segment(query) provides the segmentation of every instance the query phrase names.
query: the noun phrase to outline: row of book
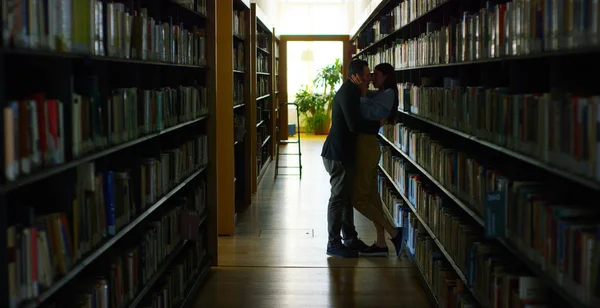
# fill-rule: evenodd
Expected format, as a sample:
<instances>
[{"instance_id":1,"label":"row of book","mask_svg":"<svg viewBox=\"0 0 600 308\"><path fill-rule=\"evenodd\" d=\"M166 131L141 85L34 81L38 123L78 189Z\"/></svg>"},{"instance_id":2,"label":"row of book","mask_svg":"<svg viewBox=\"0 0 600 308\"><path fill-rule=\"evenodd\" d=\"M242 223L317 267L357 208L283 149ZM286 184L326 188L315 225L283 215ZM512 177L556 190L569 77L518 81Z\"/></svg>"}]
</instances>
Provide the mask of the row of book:
<instances>
[{"instance_id":1,"label":"row of book","mask_svg":"<svg viewBox=\"0 0 600 308\"><path fill-rule=\"evenodd\" d=\"M256 108L256 122L258 123L262 121L263 119L266 123L263 124L269 124L269 120L271 119L271 100L269 99L262 99L257 101Z\"/></svg>"},{"instance_id":2,"label":"row of book","mask_svg":"<svg viewBox=\"0 0 600 308\"><path fill-rule=\"evenodd\" d=\"M161 154L160 159L154 158L143 159L136 169L100 172L96 170L94 163L86 163L77 167L77 179L72 207L74 220L79 223L73 225L72 230L75 236L73 254L75 263L100 244L105 238L113 236L151 206L194 171L207 164L207 145L206 136L201 136L185 143L181 147L166 151ZM206 194L204 185L200 185L197 189L195 198L198 199ZM205 208L205 201L198 201Z\"/></svg>"},{"instance_id":3,"label":"row of book","mask_svg":"<svg viewBox=\"0 0 600 308\"><path fill-rule=\"evenodd\" d=\"M182 253L181 257L176 260L170 268L152 289L150 293L141 301L139 307L144 308L167 307L171 308L180 307L183 302L190 293L200 277L202 271L206 269L206 263L208 259L205 236L205 232L201 231L200 241L190 243L191 248Z\"/></svg>"},{"instance_id":4,"label":"row of book","mask_svg":"<svg viewBox=\"0 0 600 308\"><path fill-rule=\"evenodd\" d=\"M357 39L356 45L358 49L363 49L367 47L381 39L385 36L393 32L398 30L431 10L445 1L446 0L429 0L425 1L407 0L401 2L389 11L378 17L379 19L375 20L371 26L363 30Z\"/></svg>"},{"instance_id":5,"label":"row of book","mask_svg":"<svg viewBox=\"0 0 600 308\"><path fill-rule=\"evenodd\" d=\"M413 130L402 123L395 125L388 125L383 129L383 133L395 146L423 168L446 189L462 200L480 216L484 213L484 201L487 194L495 189L494 183L500 173L486 164L462 151L444 147L441 143L433 141L427 134ZM401 175L406 170L411 168L411 163L403 157L398 155L391 155L394 151L388 147L384 149L386 155L382 159L391 166ZM403 190L407 185L408 178L399 177L399 186ZM411 199L415 192L408 191L400 191Z\"/></svg>"},{"instance_id":6,"label":"row of book","mask_svg":"<svg viewBox=\"0 0 600 308\"><path fill-rule=\"evenodd\" d=\"M270 58L269 57L269 56L262 53L258 53L257 56L257 72L268 73L269 73L269 64L268 62Z\"/></svg>"},{"instance_id":7,"label":"row of book","mask_svg":"<svg viewBox=\"0 0 600 308\"><path fill-rule=\"evenodd\" d=\"M259 25L256 30L256 46L261 49L265 50L266 52L270 52L271 46L270 48L271 34L269 30L265 30L259 23Z\"/></svg>"},{"instance_id":8,"label":"row of book","mask_svg":"<svg viewBox=\"0 0 600 308\"><path fill-rule=\"evenodd\" d=\"M247 131L246 124L246 119L245 115L236 113L234 115L234 141L237 142L243 142L245 138L245 135Z\"/></svg>"},{"instance_id":9,"label":"row of book","mask_svg":"<svg viewBox=\"0 0 600 308\"><path fill-rule=\"evenodd\" d=\"M197 12L204 15L207 15L208 13L206 0L171 0L173 1L192 11Z\"/></svg>"},{"instance_id":10,"label":"row of book","mask_svg":"<svg viewBox=\"0 0 600 308\"><path fill-rule=\"evenodd\" d=\"M564 194L549 188L542 183L526 179L512 179L492 167L477 161L472 154L445 148L430 141L426 134L411 131L400 124L400 128L389 128L384 131L386 137L393 141L400 150L413 159L443 186L457 197L465 201L484 217L485 232L487 237L505 238L516 246L521 253L547 273L555 282L584 303L596 305L600 296L596 288L598 284L598 267L600 256L596 219L600 216L598 211L564 199ZM418 173L406 175L406 171L398 173L398 183L407 183L408 198L416 200L417 211L435 232L439 229L440 221L432 211L444 206L444 201L438 196L429 201L436 201L434 208L428 206L429 211L423 213L419 206L420 188L429 186L420 184L425 178ZM400 170L412 167L402 158L390 158ZM439 236L441 243L449 239ZM411 138L403 138L408 134Z\"/></svg>"},{"instance_id":11,"label":"row of book","mask_svg":"<svg viewBox=\"0 0 600 308\"><path fill-rule=\"evenodd\" d=\"M415 258L437 298L441 303L458 301L473 304L473 299L465 289L471 289L481 305L493 307L519 307L523 304L534 304L543 306L547 304L547 288L543 286L541 280L523 272L518 263L500 244L488 239L484 234L484 229L474 224L465 216L463 211L455 206L444 196L437 191L435 186L413 168L409 167L400 172L392 169L386 171L392 175L397 184L402 182L406 183L405 189L410 206L416 211L408 214L408 227L416 230L408 231L407 244L410 252L414 246ZM435 278L441 268L451 281L436 281ZM456 269L464 274L465 282L456 273ZM391 151L385 151L386 155L391 155ZM446 259L445 253L451 259ZM435 267L436 262L440 268ZM460 288L455 290L455 286Z\"/></svg>"},{"instance_id":12,"label":"row of book","mask_svg":"<svg viewBox=\"0 0 600 308\"><path fill-rule=\"evenodd\" d=\"M441 27L432 22L427 24L424 32L413 38L397 40L387 46L380 46L375 54L365 55L370 62L377 63L386 62L391 63L398 69L413 67L479 60L484 59L532 54L548 51L566 50L598 45L600 29L598 25L599 5L591 2L579 5L575 8L569 9L572 4L558 2L543 6L533 2L522 0L516 1L493 5L487 2L485 7L476 12L463 12L461 17Z\"/></svg>"},{"instance_id":13,"label":"row of book","mask_svg":"<svg viewBox=\"0 0 600 308\"><path fill-rule=\"evenodd\" d=\"M237 74L234 74L233 95L233 107L245 104L244 87L244 82L245 76Z\"/></svg>"},{"instance_id":14,"label":"row of book","mask_svg":"<svg viewBox=\"0 0 600 308\"><path fill-rule=\"evenodd\" d=\"M443 255L438 248L434 241L425 230L417 218L411 215L410 220L409 229L414 235L414 261L432 295L441 307L477 307L477 301L466 286L464 282ZM488 307L501 308L508 308L513 306L497 305L491 305Z\"/></svg>"},{"instance_id":15,"label":"row of book","mask_svg":"<svg viewBox=\"0 0 600 308\"><path fill-rule=\"evenodd\" d=\"M382 167L392 178L398 188L402 187L399 183L406 183L402 189L405 193L397 192L407 200L410 211L406 210L406 215L404 225L406 229L404 235L408 252L419 260L418 252L420 240L425 230L421 225L418 217L424 221L447 253L451 260L442 259L446 262L456 264L461 273L467 273L467 269L471 269L468 257L469 245L466 234L459 232L468 227L476 228L463 218L460 212L453 210L449 203L428 186L426 181L421 182L415 170L411 168L399 171L396 166L389 163L395 161L388 157L383 163ZM438 300L447 301L453 301L458 299L453 297L446 297L452 294L458 295L453 292L449 294L443 292L437 295ZM431 275L427 268L427 263L417 261L427 280ZM393 156L385 145L382 149L385 156ZM438 285L434 284L429 280L428 282L435 292ZM461 284L468 286L469 282L461 280ZM409 191L414 191L416 195L409 195ZM457 275L452 280L460 279ZM455 273L453 268L450 273ZM432 213L432 217L427 216Z\"/></svg>"},{"instance_id":16,"label":"row of book","mask_svg":"<svg viewBox=\"0 0 600 308\"><path fill-rule=\"evenodd\" d=\"M246 26L246 21L245 21L247 17L245 11L238 10L234 10L233 13L233 34L241 38L245 39L247 31Z\"/></svg>"},{"instance_id":17,"label":"row of book","mask_svg":"<svg viewBox=\"0 0 600 308\"><path fill-rule=\"evenodd\" d=\"M246 71L245 64L245 56L244 43L242 42L237 42L237 41L233 43L233 69L239 71L245 72Z\"/></svg>"},{"instance_id":18,"label":"row of book","mask_svg":"<svg viewBox=\"0 0 600 308\"><path fill-rule=\"evenodd\" d=\"M104 103L100 100L96 81L90 77L88 85L90 90L85 94L73 93L72 103L65 105L61 100L46 98L44 93L34 93L26 99L9 101L3 112L5 134L4 147L4 163L5 177L8 181L12 181L41 169L64 163L67 149L65 149L66 129L71 131L72 157L77 158L98 150L124 143L200 117L208 113L207 94L206 88L199 86L181 86L177 88L161 88L152 90L132 88L115 89ZM65 119L65 107L71 112L71 120Z\"/></svg>"},{"instance_id":19,"label":"row of book","mask_svg":"<svg viewBox=\"0 0 600 308\"><path fill-rule=\"evenodd\" d=\"M270 82L270 78L269 76L261 75L257 75L257 97L266 96L264 95L270 94L269 91L270 85L269 87Z\"/></svg>"},{"instance_id":20,"label":"row of book","mask_svg":"<svg viewBox=\"0 0 600 308\"><path fill-rule=\"evenodd\" d=\"M82 1L52 0L48 3L29 3L19 0L11 4L3 14L7 27L3 33L4 46L19 48L41 49L54 51L79 53L127 59L151 60L178 64L199 65L206 65L205 44L205 30L197 26L187 30L182 23L177 24L170 18L166 21L160 21L149 16L146 7L136 10L121 3L107 2L100 0Z\"/></svg>"},{"instance_id":21,"label":"row of book","mask_svg":"<svg viewBox=\"0 0 600 308\"><path fill-rule=\"evenodd\" d=\"M443 256L435 242L423 228L421 224L416 220L419 229L416 244L415 260L438 302L445 307L451 306L456 307L476 307L476 301L456 272ZM549 292L540 278L523 273L508 273L505 268L498 266L497 272L492 276L484 276L481 280L490 278L494 280L473 287L480 293L485 292L490 295L487 306L497 308L522 307L545 307ZM473 256L478 260L478 266L486 267L494 263L500 263L499 256L492 251L483 249ZM486 261L490 259L494 261Z\"/></svg>"},{"instance_id":22,"label":"row of book","mask_svg":"<svg viewBox=\"0 0 600 308\"><path fill-rule=\"evenodd\" d=\"M600 100L599 96L586 96L554 89L546 93L511 93L505 88L461 87L457 80L446 78L443 87L418 86L410 83L398 84L400 107L413 114L467 134L547 163L590 179L600 181L600 160L597 153L598 115Z\"/></svg>"},{"instance_id":23,"label":"row of book","mask_svg":"<svg viewBox=\"0 0 600 308\"><path fill-rule=\"evenodd\" d=\"M269 134L267 125L264 125L264 124L257 127L257 147L260 153L260 148L264 147L263 146L263 142L267 139L266 138L270 136Z\"/></svg>"},{"instance_id":24,"label":"row of book","mask_svg":"<svg viewBox=\"0 0 600 308\"><path fill-rule=\"evenodd\" d=\"M83 205L73 202L72 212L58 212L36 217L33 208L27 207L26 219L21 224L10 226L7 232L7 246L9 253L8 272L10 307L16 307L24 302L35 299L43 292L51 287L95 247L115 233L114 221L130 213L123 214L116 204L121 199L129 200L128 186L115 188L113 195L105 190L106 194L95 195L89 194ZM110 264L102 264L97 267L99 276L77 284L77 296L67 298L69 302L73 301L80 302L88 299L90 288L97 289L96 296L101 296L102 302L110 307L121 307L125 303L133 299L140 290L153 276L163 260L171 253L182 240L182 236L188 228L188 221L182 219L182 213L204 211L206 207L205 202L205 183L188 190L188 195L182 195L177 199L170 200L159 212L161 216L144 222L111 249L117 257L111 257ZM97 211L93 198L104 198L112 201L115 206L107 207L105 211Z\"/></svg>"},{"instance_id":25,"label":"row of book","mask_svg":"<svg viewBox=\"0 0 600 308\"><path fill-rule=\"evenodd\" d=\"M378 177L378 187L381 198L386 211L390 214L392 221L391 220L392 225L399 227L403 227L403 218L407 210L410 211L410 209L405 205L404 201L398 193L394 186L390 184L385 175L380 173Z\"/></svg>"}]
</instances>

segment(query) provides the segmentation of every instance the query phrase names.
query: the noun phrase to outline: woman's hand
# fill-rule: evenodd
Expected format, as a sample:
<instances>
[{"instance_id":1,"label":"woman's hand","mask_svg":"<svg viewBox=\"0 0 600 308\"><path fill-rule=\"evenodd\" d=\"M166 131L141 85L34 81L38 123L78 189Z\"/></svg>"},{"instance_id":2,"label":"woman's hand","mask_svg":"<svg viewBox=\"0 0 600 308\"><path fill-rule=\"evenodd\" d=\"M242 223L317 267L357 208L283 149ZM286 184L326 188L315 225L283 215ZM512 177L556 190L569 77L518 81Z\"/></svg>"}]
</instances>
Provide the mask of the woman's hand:
<instances>
[{"instance_id":1,"label":"woman's hand","mask_svg":"<svg viewBox=\"0 0 600 308\"><path fill-rule=\"evenodd\" d=\"M358 86L361 91L361 96L365 97L366 95L369 83L368 81L367 81L355 74L351 76L351 80L354 84Z\"/></svg>"}]
</instances>

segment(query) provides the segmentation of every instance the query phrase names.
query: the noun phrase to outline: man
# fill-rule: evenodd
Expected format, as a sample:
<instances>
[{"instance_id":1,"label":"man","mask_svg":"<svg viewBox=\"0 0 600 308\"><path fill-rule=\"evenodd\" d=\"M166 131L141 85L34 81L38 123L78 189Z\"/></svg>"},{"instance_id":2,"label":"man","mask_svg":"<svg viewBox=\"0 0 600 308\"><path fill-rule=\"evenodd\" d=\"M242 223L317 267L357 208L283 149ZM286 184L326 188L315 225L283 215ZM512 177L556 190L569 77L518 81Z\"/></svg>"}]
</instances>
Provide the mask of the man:
<instances>
[{"instance_id":1,"label":"man","mask_svg":"<svg viewBox=\"0 0 600 308\"><path fill-rule=\"evenodd\" d=\"M360 252L370 247L359 239L354 225L353 214L353 208L350 202L350 195L353 179L354 156L357 133L368 131L379 127L379 121L370 121L362 119L360 115L360 106L361 88L351 81L351 76L360 77L363 82L370 83L371 78L368 63L363 60L354 60L349 64L347 79L337 92L333 100L332 115L332 124L321 154L325 168L330 175L331 193L328 206L328 229L329 237L327 249L327 255L342 257L357 257ZM341 231L345 237L342 245Z\"/></svg>"}]
</instances>

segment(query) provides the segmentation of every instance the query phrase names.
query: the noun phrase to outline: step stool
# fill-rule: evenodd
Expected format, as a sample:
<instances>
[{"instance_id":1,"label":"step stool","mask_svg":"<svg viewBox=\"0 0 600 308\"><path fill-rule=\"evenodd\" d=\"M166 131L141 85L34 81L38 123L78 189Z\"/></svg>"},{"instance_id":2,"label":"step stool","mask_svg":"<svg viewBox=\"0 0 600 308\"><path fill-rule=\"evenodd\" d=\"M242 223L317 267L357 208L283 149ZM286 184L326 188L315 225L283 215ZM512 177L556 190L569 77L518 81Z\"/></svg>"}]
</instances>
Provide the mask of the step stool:
<instances>
[{"instance_id":1,"label":"step stool","mask_svg":"<svg viewBox=\"0 0 600 308\"><path fill-rule=\"evenodd\" d=\"M299 174L298 174L301 179L302 175L301 150L301 135L299 131L297 131L297 140L280 140L279 135L279 127L277 127L277 134L276 141L277 139L276 159L276 163L274 175L274 178L276 178L278 174L279 168L299 168ZM298 155L298 166L280 166L279 161L280 155ZM298 153L280 153L280 144L286 145L291 144L298 144ZM282 103L279 108L288 108L288 106L295 106L296 112L296 116L297 120L296 123L300 124L299 117L298 104L294 103Z\"/></svg>"}]
</instances>

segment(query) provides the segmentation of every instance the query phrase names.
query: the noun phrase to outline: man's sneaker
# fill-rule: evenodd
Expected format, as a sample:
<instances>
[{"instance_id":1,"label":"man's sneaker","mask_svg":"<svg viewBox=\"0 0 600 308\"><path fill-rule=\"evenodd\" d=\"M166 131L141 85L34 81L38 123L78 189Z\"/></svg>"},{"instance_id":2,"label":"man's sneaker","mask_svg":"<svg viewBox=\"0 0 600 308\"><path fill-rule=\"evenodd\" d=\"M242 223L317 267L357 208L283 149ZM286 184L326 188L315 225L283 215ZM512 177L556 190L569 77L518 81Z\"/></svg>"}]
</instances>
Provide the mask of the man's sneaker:
<instances>
[{"instance_id":1,"label":"man's sneaker","mask_svg":"<svg viewBox=\"0 0 600 308\"><path fill-rule=\"evenodd\" d=\"M364 251L359 254L362 256L388 256L388 250L387 246L385 247L380 247L374 244L373 244Z\"/></svg>"},{"instance_id":2,"label":"man's sneaker","mask_svg":"<svg viewBox=\"0 0 600 308\"><path fill-rule=\"evenodd\" d=\"M358 252L352 250L346 247L345 245L340 244L331 247L327 247L327 255L344 258L354 258L358 257Z\"/></svg>"},{"instance_id":3,"label":"man's sneaker","mask_svg":"<svg viewBox=\"0 0 600 308\"><path fill-rule=\"evenodd\" d=\"M349 242L344 244L344 245L351 250L358 252L362 252L369 248L369 246L367 245L361 240L357 238Z\"/></svg>"},{"instance_id":4,"label":"man's sneaker","mask_svg":"<svg viewBox=\"0 0 600 308\"><path fill-rule=\"evenodd\" d=\"M396 237L389 239L393 242L395 250L397 256L400 256L402 253L404 249L405 243L403 239L403 228L398 228L398 231Z\"/></svg>"}]
</instances>

